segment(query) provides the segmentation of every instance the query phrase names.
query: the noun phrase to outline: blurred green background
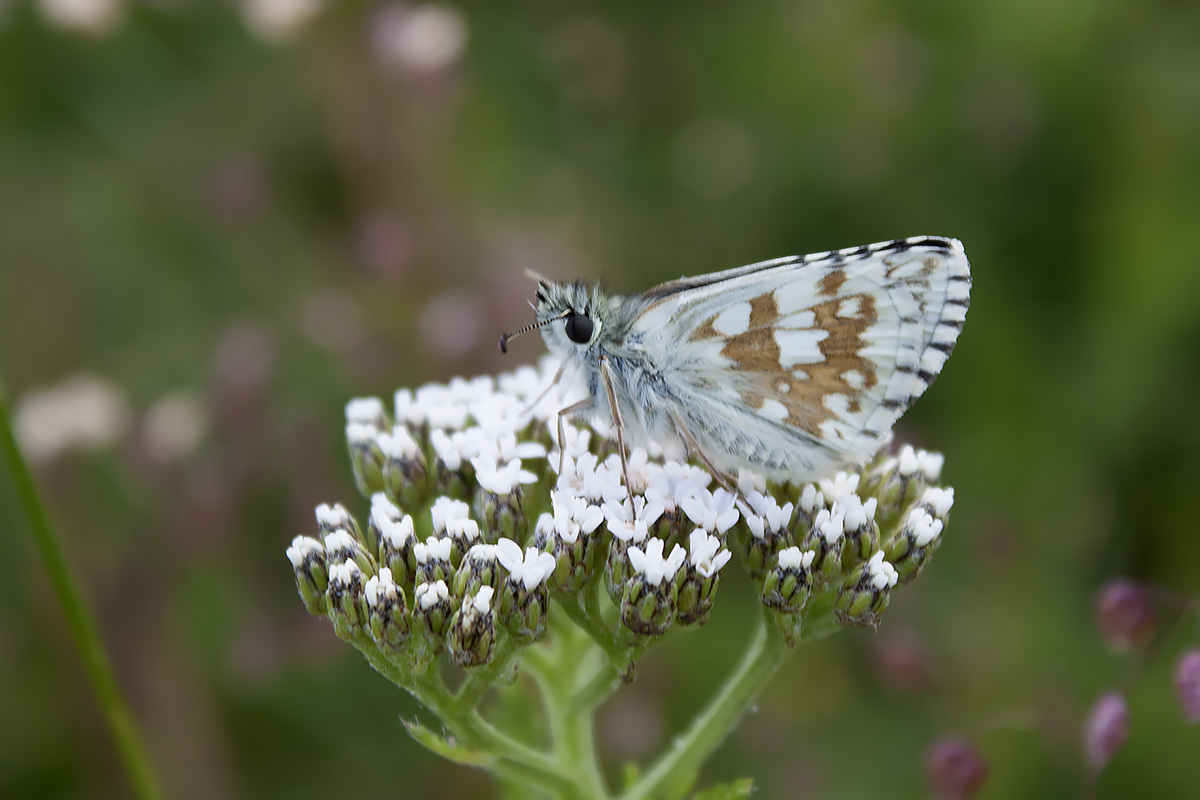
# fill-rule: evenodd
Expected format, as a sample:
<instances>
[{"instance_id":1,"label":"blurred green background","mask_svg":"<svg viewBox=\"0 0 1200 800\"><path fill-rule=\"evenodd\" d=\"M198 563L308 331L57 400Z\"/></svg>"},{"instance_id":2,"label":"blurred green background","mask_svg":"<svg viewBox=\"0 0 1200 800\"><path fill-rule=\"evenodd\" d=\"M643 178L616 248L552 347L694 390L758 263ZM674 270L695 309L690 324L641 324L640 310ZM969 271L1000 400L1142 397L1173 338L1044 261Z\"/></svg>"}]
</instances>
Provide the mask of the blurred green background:
<instances>
[{"instance_id":1,"label":"blurred green background","mask_svg":"<svg viewBox=\"0 0 1200 800\"><path fill-rule=\"evenodd\" d=\"M527 267L556 278L601 278L619 292L758 260L925 233L961 237L974 266L973 306L957 351L941 378L899 426L900 438L944 451L957 502L945 544L921 580L897 596L879 633L850 631L799 652L704 773L706 782L753 774L764 798L924 797L923 754L935 737L954 731L975 740L991 767L981 798L1085 796L1078 728L1093 697L1110 686L1129 690L1132 738L1099 781L1095 797L1181 797L1196 786L1200 730L1185 726L1169 685L1176 654L1198 638L1194 617L1172 628L1145 661L1108 653L1095 630L1093 596L1105 579L1123 573L1193 597L1200 591L1200 546L1192 495L1200 481L1200 11L1172 2L590 2L538 0L419 6L390 2L13 0L0 3L0 366L15 398L84 374L106 410L89 449L48 441L31 457L173 797L492 797L487 776L441 762L408 739L398 721L416 709L299 603L283 550L296 532L312 532L315 503L342 500L361 513L339 437L347 398L516 366L541 352L532 336L501 358L495 336L529 320ZM0 552L0 797L120 798L130 791L5 475ZM755 601L745 578L730 578L709 626L651 654L602 714L600 740L611 765L657 753L734 660Z\"/></svg>"}]
</instances>

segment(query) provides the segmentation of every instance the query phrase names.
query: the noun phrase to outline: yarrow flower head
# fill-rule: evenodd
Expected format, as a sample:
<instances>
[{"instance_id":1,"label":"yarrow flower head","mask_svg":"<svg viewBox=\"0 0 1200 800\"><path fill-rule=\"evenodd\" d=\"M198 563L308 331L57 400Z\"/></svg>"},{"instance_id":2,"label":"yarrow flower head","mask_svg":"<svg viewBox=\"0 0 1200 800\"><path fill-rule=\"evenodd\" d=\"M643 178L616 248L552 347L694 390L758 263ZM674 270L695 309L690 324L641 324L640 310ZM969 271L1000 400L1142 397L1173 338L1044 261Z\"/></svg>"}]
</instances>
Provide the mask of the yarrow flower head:
<instances>
[{"instance_id":1,"label":"yarrow flower head","mask_svg":"<svg viewBox=\"0 0 1200 800\"><path fill-rule=\"evenodd\" d=\"M735 553L759 593L767 626L777 626L784 644L825 635L845 625L878 625L892 593L917 576L941 543L955 497L952 489L936 485L944 464L940 455L906 447L857 471L840 472L815 483L784 484L751 472L714 476L700 466L670 459L655 445L630 449L624 464L610 436L556 417L572 400L552 383L560 365L549 360L502 375L398 390L389 405L374 397L351 400L345 408L345 436L356 485L370 504L361 525L348 505L323 504L316 509L314 535L295 537L286 552L307 611L330 619L336 634L363 652L373 665L436 710L458 725L491 684L515 680L521 665L535 672L557 657L564 675L592 676L589 691L602 692L616 678L633 679L635 657L667 633L695 628L709 618ZM457 689L428 690L443 679L436 660L443 658L467 674ZM548 636L545 658L526 661L525 651ZM438 735L422 728L417 740L433 743Z\"/></svg>"}]
</instances>

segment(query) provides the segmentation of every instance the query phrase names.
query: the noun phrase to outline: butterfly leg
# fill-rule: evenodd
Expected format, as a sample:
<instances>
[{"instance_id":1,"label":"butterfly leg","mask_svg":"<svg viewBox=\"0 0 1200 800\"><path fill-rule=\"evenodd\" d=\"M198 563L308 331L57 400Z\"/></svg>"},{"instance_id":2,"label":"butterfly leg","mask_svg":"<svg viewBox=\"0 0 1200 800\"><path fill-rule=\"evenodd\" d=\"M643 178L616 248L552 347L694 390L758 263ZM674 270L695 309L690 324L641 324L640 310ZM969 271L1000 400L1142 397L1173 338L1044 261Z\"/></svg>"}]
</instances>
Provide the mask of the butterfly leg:
<instances>
[{"instance_id":1,"label":"butterfly leg","mask_svg":"<svg viewBox=\"0 0 1200 800\"><path fill-rule=\"evenodd\" d=\"M742 499L735 482L731 476L714 465L700 446L673 408L668 407L668 411L678 435L683 441L690 453L696 456L705 466L713 477L728 491L737 499Z\"/></svg>"},{"instance_id":2,"label":"butterfly leg","mask_svg":"<svg viewBox=\"0 0 1200 800\"><path fill-rule=\"evenodd\" d=\"M607 357L601 356L598 360L601 374L603 378L607 397L616 430L618 451L622 468L622 477L630 504L632 519L636 520L636 511L633 494L629 478L626 449L624 438L624 427L617 401L610 365Z\"/></svg>"},{"instance_id":3,"label":"butterfly leg","mask_svg":"<svg viewBox=\"0 0 1200 800\"><path fill-rule=\"evenodd\" d=\"M590 397L573 404L559 411L557 417L557 423L558 443L560 454L558 474L561 477L565 464L565 451L564 442L565 438L564 417L586 411L591 409L593 405L593 401Z\"/></svg>"},{"instance_id":4,"label":"butterfly leg","mask_svg":"<svg viewBox=\"0 0 1200 800\"><path fill-rule=\"evenodd\" d=\"M560 366L550 384L522 411L522 415L530 414L547 396L554 387L558 384L564 373L565 369L565 363ZM561 417L559 422L560 430L561 436Z\"/></svg>"}]
</instances>

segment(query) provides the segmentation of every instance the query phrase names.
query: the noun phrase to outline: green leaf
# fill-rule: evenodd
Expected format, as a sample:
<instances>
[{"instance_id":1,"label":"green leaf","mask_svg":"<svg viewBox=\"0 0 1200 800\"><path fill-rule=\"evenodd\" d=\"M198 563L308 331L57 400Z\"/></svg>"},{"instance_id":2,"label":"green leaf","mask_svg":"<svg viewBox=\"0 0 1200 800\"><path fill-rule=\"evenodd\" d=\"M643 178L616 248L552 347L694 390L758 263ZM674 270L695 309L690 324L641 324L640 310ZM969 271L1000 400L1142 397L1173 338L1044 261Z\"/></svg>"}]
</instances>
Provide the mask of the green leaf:
<instances>
[{"instance_id":1,"label":"green leaf","mask_svg":"<svg viewBox=\"0 0 1200 800\"><path fill-rule=\"evenodd\" d=\"M752 778L744 778L729 783L711 787L695 795L693 800L744 800L750 797L754 789L754 783Z\"/></svg>"},{"instance_id":2,"label":"green leaf","mask_svg":"<svg viewBox=\"0 0 1200 800\"><path fill-rule=\"evenodd\" d=\"M498 760L494 754L469 748L449 737L440 736L417 721L401 720L407 731L413 739L430 751L457 764L492 769Z\"/></svg>"}]
</instances>

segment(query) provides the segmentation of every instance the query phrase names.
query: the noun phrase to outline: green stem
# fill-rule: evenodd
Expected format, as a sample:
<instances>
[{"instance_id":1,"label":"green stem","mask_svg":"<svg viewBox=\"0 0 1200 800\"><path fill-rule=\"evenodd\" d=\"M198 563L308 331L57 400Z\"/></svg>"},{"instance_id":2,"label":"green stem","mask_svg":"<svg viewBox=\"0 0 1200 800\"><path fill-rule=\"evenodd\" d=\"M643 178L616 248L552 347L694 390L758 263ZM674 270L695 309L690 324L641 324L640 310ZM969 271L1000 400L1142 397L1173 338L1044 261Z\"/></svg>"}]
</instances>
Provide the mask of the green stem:
<instances>
[{"instance_id":1,"label":"green stem","mask_svg":"<svg viewBox=\"0 0 1200 800\"><path fill-rule=\"evenodd\" d=\"M455 713L466 712L476 707L486 692L509 665L513 657L520 648L518 643L512 636L503 635L497 644L492 660L489 664L472 669L467 675L454 698Z\"/></svg>"},{"instance_id":2,"label":"green stem","mask_svg":"<svg viewBox=\"0 0 1200 800\"><path fill-rule=\"evenodd\" d=\"M542 694L554 749L560 771L572 779L572 792L567 796L577 800L605 800L609 797L600 769L594 739L592 713L580 713L572 707L572 697L576 693L581 674L590 674L600 653L589 645L587 635L581 630L565 632L556 650L557 659L550 669L533 671L533 675Z\"/></svg>"},{"instance_id":3,"label":"green stem","mask_svg":"<svg viewBox=\"0 0 1200 800\"><path fill-rule=\"evenodd\" d=\"M65 552L34 482L33 477L13 435L6 392L0 383L0 444L30 525L38 552L68 623L73 638L82 658L87 675L117 744L118 749L136 796L147 799L164 797L162 789L133 717L120 691L94 620L68 564Z\"/></svg>"},{"instance_id":4,"label":"green stem","mask_svg":"<svg viewBox=\"0 0 1200 800\"><path fill-rule=\"evenodd\" d=\"M399 688L408 692L440 719L452 733L468 746L489 752L499 759L518 765L532 775L536 773L542 783L550 782L561 788L565 781L553 759L513 738L482 718L473 708L462 708L455 697L445 687L437 673L436 659L422 676L413 676L382 655L368 635L360 631L353 638L351 642L367 660L374 669ZM497 765L497 773L509 774Z\"/></svg>"},{"instance_id":5,"label":"green stem","mask_svg":"<svg viewBox=\"0 0 1200 800\"><path fill-rule=\"evenodd\" d=\"M568 617L594 641L606 655L614 668L620 671L627 670L630 663L629 654L619 643L616 636L602 624L599 619L586 612L575 595L563 592L556 593L554 599Z\"/></svg>"},{"instance_id":6,"label":"green stem","mask_svg":"<svg viewBox=\"0 0 1200 800\"><path fill-rule=\"evenodd\" d=\"M622 796L619 800L648 800L678 789L693 779L703 763L733 729L769 679L790 653L778 628L763 621L759 624L740 661L720 691L694 720L688 731L676 740L674 746Z\"/></svg>"}]
</instances>

